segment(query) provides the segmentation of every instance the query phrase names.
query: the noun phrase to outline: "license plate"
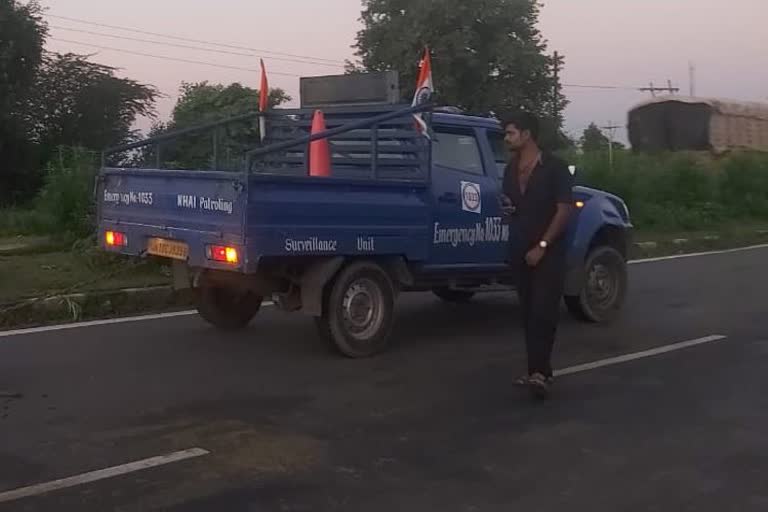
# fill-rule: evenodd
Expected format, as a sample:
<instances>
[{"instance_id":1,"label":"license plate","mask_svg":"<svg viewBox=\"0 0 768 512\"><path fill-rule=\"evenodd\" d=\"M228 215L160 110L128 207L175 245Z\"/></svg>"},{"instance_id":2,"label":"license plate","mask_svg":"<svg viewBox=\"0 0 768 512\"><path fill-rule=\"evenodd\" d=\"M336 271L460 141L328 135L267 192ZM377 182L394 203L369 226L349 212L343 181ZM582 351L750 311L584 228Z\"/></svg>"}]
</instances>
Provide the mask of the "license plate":
<instances>
[{"instance_id":1,"label":"license plate","mask_svg":"<svg viewBox=\"0 0 768 512\"><path fill-rule=\"evenodd\" d=\"M149 254L181 260L188 260L189 248L186 243L177 241L158 238L150 238L147 247L147 251Z\"/></svg>"}]
</instances>

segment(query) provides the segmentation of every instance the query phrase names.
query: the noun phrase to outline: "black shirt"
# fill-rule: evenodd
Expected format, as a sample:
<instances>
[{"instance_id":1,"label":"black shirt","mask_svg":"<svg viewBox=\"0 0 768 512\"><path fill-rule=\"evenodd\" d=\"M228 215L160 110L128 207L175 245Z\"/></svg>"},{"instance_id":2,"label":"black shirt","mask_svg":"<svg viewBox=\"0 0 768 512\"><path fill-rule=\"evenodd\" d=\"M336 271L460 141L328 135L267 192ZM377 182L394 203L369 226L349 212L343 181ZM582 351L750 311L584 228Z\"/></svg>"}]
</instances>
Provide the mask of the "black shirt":
<instances>
[{"instance_id":1,"label":"black shirt","mask_svg":"<svg viewBox=\"0 0 768 512\"><path fill-rule=\"evenodd\" d=\"M575 181L565 162L549 153L542 153L541 157L529 178L525 193L520 190L517 168L517 161L514 157L506 167L502 190L511 201L515 211L510 218L511 228L520 234L521 249L528 250L540 242L556 213L558 203L573 203L572 190ZM565 245L561 236L560 240L549 240L550 247L547 252L563 250Z\"/></svg>"}]
</instances>

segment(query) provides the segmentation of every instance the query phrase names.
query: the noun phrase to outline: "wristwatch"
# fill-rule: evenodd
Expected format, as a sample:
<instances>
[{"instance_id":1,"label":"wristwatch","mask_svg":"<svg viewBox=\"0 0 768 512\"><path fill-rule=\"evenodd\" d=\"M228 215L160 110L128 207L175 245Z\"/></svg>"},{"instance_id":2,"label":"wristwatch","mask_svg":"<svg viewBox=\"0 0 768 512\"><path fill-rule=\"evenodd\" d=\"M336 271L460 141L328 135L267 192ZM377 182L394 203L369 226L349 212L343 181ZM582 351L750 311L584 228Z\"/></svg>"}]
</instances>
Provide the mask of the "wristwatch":
<instances>
[{"instance_id":1,"label":"wristwatch","mask_svg":"<svg viewBox=\"0 0 768 512\"><path fill-rule=\"evenodd\" d=\"M538 245L539 245L540 248L545 249L548 247L548 242L545 240L541 240Z\"/></svg>"}]
</instances>

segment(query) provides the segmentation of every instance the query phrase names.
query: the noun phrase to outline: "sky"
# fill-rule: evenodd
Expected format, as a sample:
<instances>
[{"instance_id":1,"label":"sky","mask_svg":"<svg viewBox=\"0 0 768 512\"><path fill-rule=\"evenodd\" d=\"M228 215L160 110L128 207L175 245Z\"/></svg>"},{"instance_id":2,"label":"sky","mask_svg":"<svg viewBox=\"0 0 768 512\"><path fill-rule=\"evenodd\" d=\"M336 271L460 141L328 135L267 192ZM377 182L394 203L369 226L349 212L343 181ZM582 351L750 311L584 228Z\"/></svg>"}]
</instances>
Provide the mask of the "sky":
<instances>
[{"instance_id":1,"label":"sky","mask_svg":"<svg viewBox=\"0 0 768 512\"><path fill-rule=\"evenodd\" d=\"M157 87L164 94L157 106L159 120L167 119L173 107L182 81L239 82L258 88L258 57L264 57L272 87L281 87L298 100L299 76L343 73L343 61L353 57L352 43L359 28L360 0L217 0L42 0L51 28L48 50L92 54L91 60L120 68L119 74ZM699 96L768 102L768 0L546 0L542 5L539 27L551 53L556 51L565 56L564 91L570 102L565 114L565 130L577 138L591 121L601 126L616 125L615 138L626 141L627 111L634 105L651 97L649 93L632 89L649 85L666 86L668 80L685 95L690 94L689 63L695 67L695 94ZM112 38L94 33L196 46L201 44L79 23L74 19L260 50L224 49L240 56ZM247 69L228 69L122 53L116 49ZM615 86L619 89L595 89L578 86ZM139 126L146 129L151 121L141 120ZM435 71L435 87L439 88L439 73ZM98 48L80 43L112 48Z\"/></svg>"}]
</instances>

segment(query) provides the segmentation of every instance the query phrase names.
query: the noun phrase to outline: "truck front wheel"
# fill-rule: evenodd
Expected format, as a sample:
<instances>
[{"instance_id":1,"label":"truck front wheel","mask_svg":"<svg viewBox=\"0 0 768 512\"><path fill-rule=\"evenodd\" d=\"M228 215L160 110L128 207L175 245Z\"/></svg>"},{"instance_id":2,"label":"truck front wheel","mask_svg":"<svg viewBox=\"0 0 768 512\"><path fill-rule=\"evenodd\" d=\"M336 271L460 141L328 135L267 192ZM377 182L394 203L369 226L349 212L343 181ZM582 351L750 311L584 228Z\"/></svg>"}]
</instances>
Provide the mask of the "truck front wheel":
<instances>
[{"instance_id":1,"label":"truck front wheel","mask_svg":"<svg viewBox=\"0 0 768 512\"><path fill-rule=\"evenodd\" d=\"M331 343L334 348L344 355L351 358L362 358L369 357L381 352L387 347L393 323L395 290L390 277L380 266L369 262L357 262L343 269L332 283L324 301L323 316L316 319L316 324L322 337Z\"/></svg>"},{"instance_id":2,"label":"truck front wheel","mask_svg":"<svg viewBox=\"0 0 768 512\"><path fill-rule=\"evenodd\" d=\"M590 251L585 262L585 277L581 292L577 295L564 297L566 304L570 312L580 320L596 323L606 323L616 319L623 305L627 288L627 265L623 256L615 248L608 246L598 246Z\"/></svg>"},{"instance_id":3,"label":"truck front wheel","mask_svg":"<svg viewBox=\"0 0 768 512\"><path fill-rule=\"evenodd\" d=\"M195 291L196 308L201 317L209 323L222 330L238 330L246 327L258 312L264 299L249 291L242 291L211 283L203 282Z\"/></svg>"}]
</instances>

